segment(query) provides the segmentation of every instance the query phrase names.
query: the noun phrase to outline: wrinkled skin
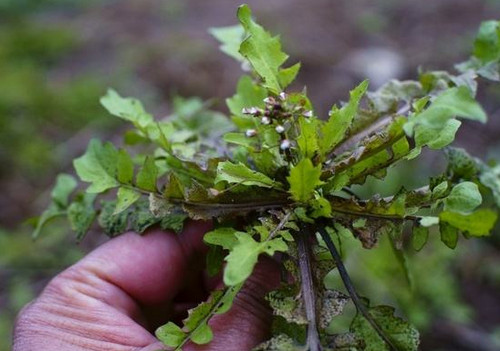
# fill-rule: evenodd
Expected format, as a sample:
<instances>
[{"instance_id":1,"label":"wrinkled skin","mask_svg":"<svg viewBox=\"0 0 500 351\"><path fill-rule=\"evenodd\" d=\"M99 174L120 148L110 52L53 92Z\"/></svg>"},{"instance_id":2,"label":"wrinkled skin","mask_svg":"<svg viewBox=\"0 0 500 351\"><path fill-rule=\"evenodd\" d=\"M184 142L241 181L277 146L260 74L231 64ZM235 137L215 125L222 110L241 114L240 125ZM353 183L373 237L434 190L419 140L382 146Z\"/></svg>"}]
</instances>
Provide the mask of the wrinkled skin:
<instances>
[{"instance_id":1,"label":"wrinkled skin","mask_svg":"<svg viewBox=\"0 0 500 351\"><path fill-rule=\"evenodd\" d=\"M14 333L13 351L78 351L82 350L117 351L152 351L166 348L153 336L154 329L168 320L178 321L185 317L185 311L206 298L209 290L221 284L219 279L207 279L203 272L204 259L206 248L202 242L202 235L211 228L209 223L190 222L181 235L154 230L142 236L131 233L112 239L54 278L38 298L23 309L18 318ZM249 350L269 336L271 312L264 299L266 293L276 287L279 280L278 267L270 260L261 260L257 266L254 273L237 297L230 311L222 315L216 315L209 323L214 333L214 340L208 345L186 344L182 350L211 350L238 351Z\"/></svg>"}]
</instances>

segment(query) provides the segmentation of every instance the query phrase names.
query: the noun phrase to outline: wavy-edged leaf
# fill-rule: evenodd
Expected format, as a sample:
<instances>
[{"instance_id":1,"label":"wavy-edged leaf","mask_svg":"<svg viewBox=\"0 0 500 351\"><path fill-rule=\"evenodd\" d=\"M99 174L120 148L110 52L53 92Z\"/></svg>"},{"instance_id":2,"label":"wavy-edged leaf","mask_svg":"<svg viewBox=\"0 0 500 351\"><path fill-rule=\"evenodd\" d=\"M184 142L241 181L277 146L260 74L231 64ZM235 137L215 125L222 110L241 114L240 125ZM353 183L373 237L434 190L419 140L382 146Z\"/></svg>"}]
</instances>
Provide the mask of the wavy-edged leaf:
<instances>
[{"instance_id":1,"label":"wavy-edged leaf","mask_svg":"<svg viewBox=\"0 0 500 351\"><path fill-rule=\"evenodd\" d=\"M330 115L329 119L321 128L322 137L319 141L319 147L323 155L327 154L337 146L339 142L343 140L352 122L358 111L360 101L366 92L369 84L369 83L366 79L350 92L350 99L348 103L339 110L335 105L330 111Z\"/></svg>"}]
</instances>

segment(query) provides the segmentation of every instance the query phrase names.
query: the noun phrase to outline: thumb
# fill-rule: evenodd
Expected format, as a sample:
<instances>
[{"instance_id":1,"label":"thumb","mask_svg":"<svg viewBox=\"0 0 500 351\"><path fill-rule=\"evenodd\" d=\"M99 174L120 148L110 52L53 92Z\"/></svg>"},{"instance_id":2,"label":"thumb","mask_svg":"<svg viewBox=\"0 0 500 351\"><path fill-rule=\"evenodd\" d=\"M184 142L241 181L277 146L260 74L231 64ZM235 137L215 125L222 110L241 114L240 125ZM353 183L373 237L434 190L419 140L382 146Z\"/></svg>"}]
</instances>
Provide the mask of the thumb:
<instances>
[{"instance_id":1,"label":"thumb","mask_svg":"<svg viewBox=\"0 0 500 351\"><path fill-rule=\"evenodd\" d=\"M187 351L239 351L250 350L258 344L269 338L272 318L272 311L265 299L265 295L272 290L276 289L279 285L280 280L279 267L277 263L269 258L263 256L256 266L253 273L246 282L236 297L230 310L224 314L220 315L216 315L210 320L209 325L212 329L214 334L214 338L209 344L203 345L196 345L192 343L187 344L183 349Z\"/></svg>"}]
</instances>

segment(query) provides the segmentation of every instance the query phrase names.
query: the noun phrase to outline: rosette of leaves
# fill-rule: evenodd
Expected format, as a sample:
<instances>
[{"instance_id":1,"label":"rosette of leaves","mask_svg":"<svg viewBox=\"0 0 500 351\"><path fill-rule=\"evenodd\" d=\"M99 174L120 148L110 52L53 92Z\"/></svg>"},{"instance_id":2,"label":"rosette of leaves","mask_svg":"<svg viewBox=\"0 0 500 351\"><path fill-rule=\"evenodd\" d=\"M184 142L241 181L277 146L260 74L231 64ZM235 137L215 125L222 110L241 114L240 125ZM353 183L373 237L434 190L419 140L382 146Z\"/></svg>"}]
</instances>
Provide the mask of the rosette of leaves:
<instances>
[{"instance_id":1,"label":"rosette of leaves","mask_svg":"<svg viewBox=\"0 0 500 351\"><path fill-rule=\"evenodd\" d=\"M497 67L500 49L498 22L488 22L481 29L471 63L462 65L456 75L445 72L423 72L416 81L391 81L376 91L368 92L368 81L362 82L350 92L348 101L333 106L325 119L317 115L305 92L288 90L300 67L299 63L288 65L278 37L273 36L253 20L248 5L238 8L239 25L231 27L212 29L212 33L221 43L221 49L241 63L249 72L238 81L235 95L227 99L230 118L211 109L199 99L175 100L173 116L157 120L135 99L122 97L111 89L100 101L112 115L132 123L133 129L125 134L124 147L118 148L109 142L91 141L84 155L74 161L77 176L88 185L85 191L72 195L78 183L69 175L60 176L52 195L52 203L39 219L35 235L54 217L65 215L81 240L95 220L111 237L131 229L141 233L152 226L180 231L186 218L214 221L215 229L205 235L204 240L210 249L207 259L207 269L213 276L223 269L224 290L214 291L208 301L191 310L181 326L170 322L157 330L157 337L174 350L180 350L188 342L203 344L211 341L210 317L229 310L232 301L262 255L277 256L285 272L281 288L267 296L276 316L273 339L258 346L257 350L418 350L419 333L388 306L372 306L357 294L337 250L340 239L338 233L351 233L368 249L375 247L381 235L389 236L398 250L407 245L402 234L404 227L411 232L411 242L416 251L422 249L429 235L439 234L444 244L454 249L461 234L466 238L488 235L495 225L500 198L500 170L468 155L464 150L449 148L463 118L485 124L487 115L475 99L476 77L496 78L484 73L484 66ZM389 167L399 162L418 157L424 147L445 150L449 162L448 171L429 180L427 186L417 189L402 189L390 197L358 198L350 186L364 183L369 176L384 178ZM350 299L358 312L347 334L329 336L327 327ZM323 278L332 269L338 269L348 294L325 289Z\"/></svg>"}]
</instances>

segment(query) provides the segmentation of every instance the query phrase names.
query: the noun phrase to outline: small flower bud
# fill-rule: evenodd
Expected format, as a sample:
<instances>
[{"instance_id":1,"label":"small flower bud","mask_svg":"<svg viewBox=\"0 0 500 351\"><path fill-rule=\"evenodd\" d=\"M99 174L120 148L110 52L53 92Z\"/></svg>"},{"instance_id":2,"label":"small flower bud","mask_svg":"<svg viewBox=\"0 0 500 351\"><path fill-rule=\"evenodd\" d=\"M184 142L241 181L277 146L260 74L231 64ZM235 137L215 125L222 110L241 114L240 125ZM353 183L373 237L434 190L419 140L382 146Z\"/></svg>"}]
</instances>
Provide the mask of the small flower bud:
<instances>
[{"instance_id":1,"label":"small flower bud","mask_svg":"<svg viewBox=\"0 0 500 351\"><path fill-rule=\"evenodd\" d=\"M313 116L313 112L310 110L303 112L303 114L302 115L307 118L309 118Z\"/></svg>"},{"instance_id":2,"label":"small flower bud","mask_svg":"<svg viewBox=\"0 0 500 351\"><path fill-rule=\"evenodd\" d=\"M269 125L271 123L271 119L269 117L265 116L261 118L261 123L265 125Z\"/></svg>"},{"instance_id":3,"label":"small flower bud","mask_svg":"<svg viewBox=\"0 0 500 351\"><path fill-rule=\"evenodd\" d=\"M218 190L213 188L209 188L209 191L212 196L214 196L214 197L219 195L220 194L220 190L219 192Z\"/></svg>"},{"instance_id":4,"label":"small flower bud","mask_svg":"<svg viewBox=\"0 0 500 351\"><path fill-rule=\"evenodd\" d=\"M274 104L275 101L273 97L265 97L267 98L263 99L263 102L267 104Z\"/></svg>"},{"instance_id":5,"label":"small flower bud","mask_svg":"<svg viewBox=\"0 0 500 351\"><path fill-rule=\"evenodd\" d=\"M285 92L281 92L279 95L280 99L284 101L288 96Z\"/></svg>"},{"instance_id":6,"label":"small flower bud","mask_svg":"<svg viewBox=\"0 0 500 351\"><path fill-rule=\"evenodd\" d=\"M243 114L252 115L254 115L258 113L259 111L258 109L254 107L249 107L251 108L243 108L242 111Z\"/></svg>"},{"instance_id":7,"label":"small flower bud","mask_svg":"<svg viewBox=\"0 0 500 351\"><path fill-rule=\"evenodd\" d=\"M254 129L247 129L245 133L246 137L253 137L257 135L257 131Z\"/></svg>"},{"instance_id":8,"label":"small flower bud","mask_svg":"<svg viewBox=\"0 0 500 351\"><path fill-rule=\"evenodd\" d=\"M287 139L285 139L281 142L280 147L281 150L286 150L290 148L291 146L291 142Z\"/></svg>"},{"instance_id":9,"label":"small flower bud","mask_svg":"<svg viewBox=\"0 0 500 351\"><path fill-rule=\"evenodd\" d=\"M275 129L277 133L281 134L282 133L286 130L285 129L282 125L277 125Z\"/></svg>"}]
</instances>

